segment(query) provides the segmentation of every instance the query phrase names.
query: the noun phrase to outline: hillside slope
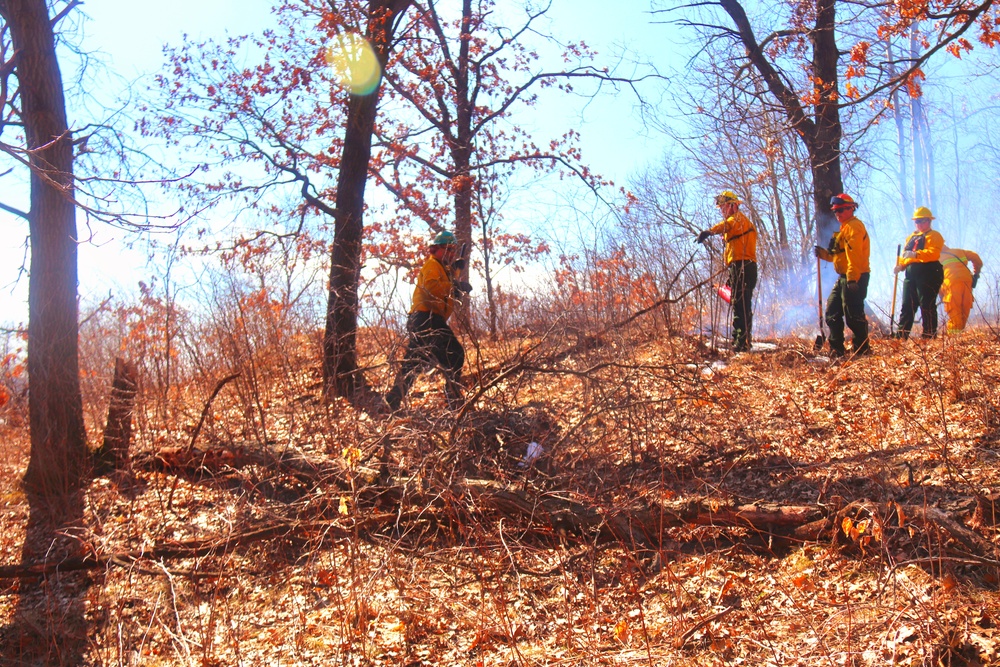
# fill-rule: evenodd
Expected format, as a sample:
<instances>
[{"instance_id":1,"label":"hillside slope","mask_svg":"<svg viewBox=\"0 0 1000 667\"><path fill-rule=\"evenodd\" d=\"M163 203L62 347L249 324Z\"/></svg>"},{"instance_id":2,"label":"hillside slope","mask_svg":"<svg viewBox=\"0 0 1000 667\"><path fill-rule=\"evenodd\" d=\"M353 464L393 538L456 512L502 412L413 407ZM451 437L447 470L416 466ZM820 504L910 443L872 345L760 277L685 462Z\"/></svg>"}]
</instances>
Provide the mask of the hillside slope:
<instances>
[{"instance_id":1,"label":"hillside slope","mask_svg":"<svg viewBox=\"0 0 1000 667\"><path fill-rule=\"evenodd\" d=\"M29 509L16 484L25 466L25 433L9 425L2 444L3 488L0 600L5 664L59 663L59 653L39 639L53 623L85 643L89 664L663 665L760 664L999 664L1000 554L995 504L1000 497L1000 357L993 332L980 330L927 343L878 340L874 356L836 363L812 352L812 341L776 340L747 355L715 352L698 340L643 331L570 341L546 337L478 351L470 360L469 403L458 413L445 410L439 376L421 376L404 413L386 419L288 394L283 404L270 406L269 440L260 443L236 427L240 402L221 396L202 438L190 447L190 428L140 428L131 474L97 478L86 494L86 526L64 532L36 571L19 562ZM542 447L539 459L525 460L530 442ZM187 414L201 412L193 398Z\"/></svg>"}]
</instances>

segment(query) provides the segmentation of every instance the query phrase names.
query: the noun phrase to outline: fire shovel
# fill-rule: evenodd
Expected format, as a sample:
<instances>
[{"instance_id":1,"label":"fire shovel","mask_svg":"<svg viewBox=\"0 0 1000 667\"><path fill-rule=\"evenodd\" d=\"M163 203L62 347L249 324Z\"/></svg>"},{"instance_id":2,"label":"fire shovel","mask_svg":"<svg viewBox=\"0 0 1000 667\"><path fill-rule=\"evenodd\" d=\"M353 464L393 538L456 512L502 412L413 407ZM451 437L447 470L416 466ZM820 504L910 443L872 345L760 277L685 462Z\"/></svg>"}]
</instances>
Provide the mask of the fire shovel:
<instances>
[{"instance_id":1,"label":"fire shovel","mask_svg":"<svg viewBox=\"0 0 1000 667\"><path fill-rule=\"evenodd\" d=\"M818 351L822 349L826 339L823 326L823 294L821 280L821 258L817 256L816 260L817 266L817 283L818 305L818 316L820 333L817 336L814 343L814 350Z\"/></svg>"}]
</instances>

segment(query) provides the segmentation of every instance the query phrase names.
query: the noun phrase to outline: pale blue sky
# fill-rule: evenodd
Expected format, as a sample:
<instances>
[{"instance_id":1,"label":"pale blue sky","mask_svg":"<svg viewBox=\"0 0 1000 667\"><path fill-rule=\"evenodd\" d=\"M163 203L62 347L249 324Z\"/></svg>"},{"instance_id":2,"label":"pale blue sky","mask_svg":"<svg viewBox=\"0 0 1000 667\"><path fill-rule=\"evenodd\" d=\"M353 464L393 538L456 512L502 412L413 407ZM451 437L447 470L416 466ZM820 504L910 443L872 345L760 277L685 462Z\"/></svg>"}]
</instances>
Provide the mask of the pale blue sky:
<instances>
[{"instance_id":1,"label":"pale blue sky","mask_svg":"<svg viewBox=\"0 0 1000 667\"><path fill-rule=\"evenodd\" d=\"M123 0L86 0L81 9L92 19L86 24L83 50L101 52L118 78L98 92L110 99L120 97L120 86L161 69L163 44L179 44L184 33L196 39L219 38L264 30L272 24L271 0L176 0L170 3L139 3ZM584 159L595 171L623 186L632 174L659 158L664 148L664 138L643 128L635 108L635 97L628 91L618 95L605 95L593 100L559 98L556 102L544 105L524 123L546 133L558 135L571 126L580 132ZM648 0L632 0L616 3L610 12L607 0L554 0L547 24L553 33L567 41L585 41L600 53L600 64L608 64L626 46L641 57L653 60L662 71L683 70L686 47L676 42L678 31L671 26L653 23ZM133 289L138 280L149 278L149 268L141 254L123 251L119 243L125 233L111 228L94 228L96 244L81 245L80 290L82 303L92 305L112 294ZM11 288L24 253L23 246L27 231L25 222L0 216L14 233L9 235L0 270L0 322L16 323L25 319L26 279ZM872 231L883 230L898 214L888 213L879 221L880 211L866 209L877 200L876 194L889 195L870 188L861 195L863 220L880 223ZM907 221L894 220L895 231L887 234L873 250L873 260L888 263ZM546 215L549 210L541 200L529 202L538 209L512 210L507 217L516 226L518 216ZM891 271L872 279L876 290L885 292L891 284ZM646 90L654 103L659 88L655 83ZM82 119L71 114L70 123L80 125ZM22 192L9 197L15 205ZM547 195L559 200L559 194L550 191ZM621 73L632 73L626 64ZM944 229L949 221L941 220Z\"/></svg>"},{"instance_id":2,"label":"pale blue sky","mask_svg":"<svg viewBox=\"0 0 1000 667\"><path fill-rule=\"evenodd\" d=\"M163 44L179 44L185 34L195 39L222 39L229 36L261 31L272 24L271 0L176 0L166 3L138 3L131 0L85 0L81 10L90 18L85 24L82 50L101 54L112 77L96 94L109 101L122 97L124 85L158 71L163 63ZM635 111L635 98L630 93L616 97L605 95L590 102L583 100L541 106L536 116L525 121L542 129L556 127L556 136L571 126L581 132L585 160L598 172L623 186L633 171L657 156L660 149L647 137ZM625 45L637 52L654 55L663 50L666 26L651 26L647 0L635 0L619 3L611 13L603 0L555 0L548 23L552 31L565 41L583 41L600 52L602 60L620 52ZM80 245L80 293L82 304L93 304L125 287L132 290L138 280L149 278L145 259L141 253L124 251L119 242L126 233L112 228L93 228L94 243ZM0 215L4 222L19 231L9 236L0 277L0 321L15 323L26 319L26 279L15 282L27 232L26 223ZM71 110L70 125L80 125L82 118ZM68 63L64 67L64 78L71 78ZM17 201L18 193L7 198Z\"/></svg>"}]
</instances>

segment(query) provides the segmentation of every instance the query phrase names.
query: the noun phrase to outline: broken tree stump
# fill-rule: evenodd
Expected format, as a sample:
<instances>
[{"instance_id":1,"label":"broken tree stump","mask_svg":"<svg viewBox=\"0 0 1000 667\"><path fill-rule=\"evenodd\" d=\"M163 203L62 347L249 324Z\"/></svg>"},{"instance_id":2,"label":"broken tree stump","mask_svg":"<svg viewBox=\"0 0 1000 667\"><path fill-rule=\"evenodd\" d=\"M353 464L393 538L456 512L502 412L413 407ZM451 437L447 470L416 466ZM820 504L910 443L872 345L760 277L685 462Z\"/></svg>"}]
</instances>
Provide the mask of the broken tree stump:
<instances>
[{"instance_id":1,"label":"broken tree stump","mask_svg":"<svg viewBox=\"0 0 1000 667\"><path fill-rule=\"evenodd\" d=\"M132 421L138 384L138 373L136 365L121 358L115 358L115 371L111 390L107 421L102 445L95 454L99 468L114 470L127 470L129 466L129 454L132 436Z\"/></svg>"}]
</instances>

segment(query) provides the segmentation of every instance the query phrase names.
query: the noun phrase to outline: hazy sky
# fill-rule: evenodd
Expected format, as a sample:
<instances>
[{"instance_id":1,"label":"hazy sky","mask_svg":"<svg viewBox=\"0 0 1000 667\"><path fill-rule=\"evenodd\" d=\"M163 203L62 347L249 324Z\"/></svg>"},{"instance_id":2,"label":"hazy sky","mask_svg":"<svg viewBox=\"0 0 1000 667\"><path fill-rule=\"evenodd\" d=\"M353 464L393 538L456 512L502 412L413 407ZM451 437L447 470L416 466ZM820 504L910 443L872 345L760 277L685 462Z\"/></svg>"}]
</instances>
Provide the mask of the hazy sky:
<instances>
[{"instance_id":1,"label":"hazy sky","mask_svg":"<svg viewBox=\"0 0 1000 667\"><path fill-rule=\"evenodd\" d=\"M270 0L174 0L168 3L138 2L131 0L86 0L81 9L92 19L86 23L83 51L102 53L115 77L99 93L109 99L119 98L125 85L161 70L163 44L179 45L185 33L195 39L215 38L261 31L273 23ZM658 159L664 149L663 137L647 131L636 112L636 98L628 90L618 95L603 95L591 101L580 98L559 98L557 103L544 105L523 123L557 136L570 127L580 132L584 160L593 170L621 185L627 185L629 176ZM566 41L584 41L599 52L599 64L612 64L626 47L641 58L652 60L663 73L684 69L686 46L677 42L678 29L659 23L649 12L649 0L628 0L614 4L611 12L607 0L555 0L547 18L550 31ZM91 230L97 243L80 245L80 293L82 303L92 305L111 295L134 289L138 279L148 279L149 270L141 253L123 251L119 243L125 232L101 227ZM24 253L27 224L0 213L0 221L15 232L7 235L0 262L0 322L15 323L26 319L26 277L13 288ZM872 223L872 232L885 235L873 249L873 264L877 256L880 268L878 277L873 271L873 290L887 293L891 285L891 269L881 270L882 263L891 268L891 255L908 223L897 218L899 213L872 208L878 188L867 182L861 195L863 220ZM4 196L0 181L0 196L16 206L24 191ZM531 217L531 210L509 212L508 219L515 226L518 216ZM645 89L654 104L660 87L654 83ZM626 59L621 66L622 75L634 73ZM79 125L82 120L71 112L70 123Z\"/></svg>"}]
</instances>

